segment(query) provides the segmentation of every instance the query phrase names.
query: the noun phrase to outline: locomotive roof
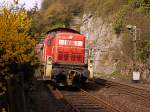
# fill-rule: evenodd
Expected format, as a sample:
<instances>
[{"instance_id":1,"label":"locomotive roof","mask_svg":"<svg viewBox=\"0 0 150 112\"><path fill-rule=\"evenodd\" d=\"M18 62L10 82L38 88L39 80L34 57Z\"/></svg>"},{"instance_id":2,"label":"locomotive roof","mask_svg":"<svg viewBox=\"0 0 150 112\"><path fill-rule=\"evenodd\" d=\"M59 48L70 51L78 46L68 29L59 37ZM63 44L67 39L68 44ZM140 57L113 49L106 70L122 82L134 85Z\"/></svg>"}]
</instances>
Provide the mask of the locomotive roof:
<instances>
[{"instance_id":1,"label":"locomotive roof","mask_svg":"<svg viewBox=\"0 0 150 112\"><path fill-rule=\"evenodd\" d=\"M81 34L79 32L72 29L66 28L57 28L52 30L51 30L47 32L47 34L51 32L57 32L55 33L60 32L67 32Z\"/></svg>"}]
</instances>

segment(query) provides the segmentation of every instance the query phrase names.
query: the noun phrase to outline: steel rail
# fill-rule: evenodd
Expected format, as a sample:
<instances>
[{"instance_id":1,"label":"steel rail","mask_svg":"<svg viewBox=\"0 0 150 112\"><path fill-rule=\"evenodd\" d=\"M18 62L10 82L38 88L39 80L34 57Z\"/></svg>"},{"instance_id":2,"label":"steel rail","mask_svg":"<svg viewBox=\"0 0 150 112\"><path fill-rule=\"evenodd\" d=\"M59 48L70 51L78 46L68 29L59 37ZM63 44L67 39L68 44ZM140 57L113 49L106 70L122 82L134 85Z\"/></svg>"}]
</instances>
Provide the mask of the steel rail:
<instances>
[{"instance_id":1,"label":"steel rail","mask_svg":"<svg viewBox=\"0 0 150 112\"><path fill-rule=\"evenodd\" d=\"M71 106L73 112L121 112L121 111L117 109L107 102L99 98L96 98L98 97L92 95L86 91L85 91L82 89L81 89L78 91L67 91L61 90L61 91L56 88L57 89L53 90L51 85L48 85L48 87L52 92L56 98L60 99L67 105Z\"/></svg>"},{"instance_id":2,"label":"steel rail","mask_svg":"<svg viewBox=\"0 0 150 112\"><path fill-rule=\"evenodd\" d=\"M150 90L139 87L134 86L130 84L127 84L118 82L105 79L103 79L101 78L94 81L99 84L103 84L106 83L104 84L110 85L116 87L114 86L119 86L119 88L117 87L117 89L121 90L120 89L124 91L122 92L127 92L129 94L130 93L131 94L135 94L133 95L139 96L146 99L150 99ZM105 83L99 81L101 80L105 81L103 82Z\"/></svg>"},{"instance_id":3,"label":"steel rail","mask_svg":"<svg viewBox=\"0 0 150 112\"><path fill-rule=\"evenodd\" d=\"M105 108L109 108L107 109L111 111L109 112L121 112L121 111L117 109L112 105L105 101L93 95L92 95L86 91L82 90L81 91L86 95L87 94L89 96L90 100L94 101L92 100L95 99L93 100L99 104L102 104Z\"/></svg>"},{"instance_id":4,"label":"steel rail","mask_svg":"<svg viewBox=\"0 0 150 112\"><path fill-rule=\"evenodd\" d=\"M81 112L76 108L75 108L65 99L63 95L58 89L53 87L52 85L48 84L47 86L50 91L53 95L54 97L62 101L63 101L66 106L64 110L66 110L70 109L69 110L68 112ZM68 108L68 109L67 109L67 108Z\"/></svg>"},{"instance_id":5,"label":"steel rail","mask_svg":"<svg viewBox=\"0 0 150 112\"><path fill-rule=\"evenodd\" d=\"M64 91L61 93L65 96L64 97L67 101L68 102L75 108L79 110L81 112L83 111L86 112L84 111L89 112L121 112L121 111L115 108L110 104L108 102L104 101L103 100L98 98L95 96L94 96L87 92L81 89L79 92L72 92Z\"/></svg>"}]
</instances>

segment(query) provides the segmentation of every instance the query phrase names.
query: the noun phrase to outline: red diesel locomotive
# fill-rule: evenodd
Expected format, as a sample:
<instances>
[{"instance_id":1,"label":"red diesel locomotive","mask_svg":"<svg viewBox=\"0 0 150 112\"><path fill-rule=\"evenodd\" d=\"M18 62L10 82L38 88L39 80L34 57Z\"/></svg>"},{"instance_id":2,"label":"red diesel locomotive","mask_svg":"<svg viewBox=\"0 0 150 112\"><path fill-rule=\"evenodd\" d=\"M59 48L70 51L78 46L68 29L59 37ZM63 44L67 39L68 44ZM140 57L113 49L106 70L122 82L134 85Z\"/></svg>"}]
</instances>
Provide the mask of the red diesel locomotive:
<instances>
[{"instance_id":1,"label":"red diesel locomotive","mask_svg":"<svg viewBox=\"0 0 150 112\"><path fill-rule=\"evenodd\" d=\"M39 72L36 72L36 76L38 79L47 80L51 80L55 82L60 85L71 85L84 82L90 77L90 72L88 69L88 62L91 63L88 60L88 50L85 49L85 36L74 30L65 28L59 28L55 29L48 31L46 36L44 40L42 46L41 43L37 49L37 53L39 58L41 62L40 68L37 71Z\"/></svg>"}]
</instances>

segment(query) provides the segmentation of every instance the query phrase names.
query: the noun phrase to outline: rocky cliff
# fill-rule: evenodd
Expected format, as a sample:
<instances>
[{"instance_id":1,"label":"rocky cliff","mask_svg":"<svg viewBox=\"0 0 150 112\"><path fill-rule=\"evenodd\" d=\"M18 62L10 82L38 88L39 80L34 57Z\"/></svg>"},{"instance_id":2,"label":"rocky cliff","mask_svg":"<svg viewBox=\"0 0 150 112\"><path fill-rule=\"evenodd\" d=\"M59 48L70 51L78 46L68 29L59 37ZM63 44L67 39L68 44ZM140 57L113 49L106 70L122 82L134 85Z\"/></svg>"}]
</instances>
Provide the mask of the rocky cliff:
<instances>
[{"instance_id":1,"label":"rocky cliff","mask_svg":"<svg viewBox=\"0 0 150 112\"><path fill-rule=\"evenodd\" d=\"M112 30L112 24L105 21L100 17L95 17L90 14L85 14L82 19L82 24L80 28L81 33L85 35L90 42L90 46L89 48L93 49L93 53L94 65L95 72L100 73L110 74L116 71L117 70L118 62L121 60L116 58L116 54L120 54L122 53L121 48L122 43L121 36L122 35L116 35Z\"/></svg>"}]
</instances>

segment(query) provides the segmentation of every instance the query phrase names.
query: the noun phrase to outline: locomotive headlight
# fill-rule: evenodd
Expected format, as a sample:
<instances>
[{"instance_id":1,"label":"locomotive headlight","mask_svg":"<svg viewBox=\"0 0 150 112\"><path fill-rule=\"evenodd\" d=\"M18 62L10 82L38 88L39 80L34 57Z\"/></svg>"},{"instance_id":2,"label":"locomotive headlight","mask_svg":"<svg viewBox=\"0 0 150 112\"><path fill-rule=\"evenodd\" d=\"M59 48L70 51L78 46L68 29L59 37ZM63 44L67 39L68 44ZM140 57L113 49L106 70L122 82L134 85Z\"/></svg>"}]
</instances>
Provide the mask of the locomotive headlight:
<instances>
[{"instance_id":1,"label":"locomotive headlight","mask_svg":"<svg viewBox=\"0 0 150 112\"><path fill-rule=\"evenodd\" d=\"M48 57L48 61L52 61L52 57Z\"/></svg>"},{"instance_id":2,"label":"locomotive headlight","mask_svg":"<svg viewBox=\"0 0 150 112\"><path fill-rule=\"evenodd\" d=\"M73 39L73 36L71 35L70 34L69 39Z\"/></svg>"},{"instance_id":3,"label":"locomotive headlight","mask_svg":"<svg viewBox=\"0 0 150 112\"><path fill-rule=\"evenodd\" d=\"M52 64L52 60L53 60L51 56L50 55L47 59L48 64Z\"/></svg>"},{"instance_id":4,"label":"locomotive headlight","mask_svg":"<svg viewBox=\"0 0 150 112\"><path fill-rule=\"evenodd\" d=\"M90 68L92 68L92 66L94 65L90 64Z\"/></svg>"}]
</instances>

